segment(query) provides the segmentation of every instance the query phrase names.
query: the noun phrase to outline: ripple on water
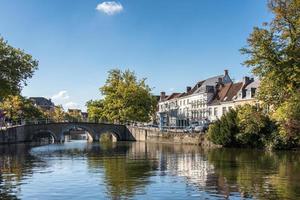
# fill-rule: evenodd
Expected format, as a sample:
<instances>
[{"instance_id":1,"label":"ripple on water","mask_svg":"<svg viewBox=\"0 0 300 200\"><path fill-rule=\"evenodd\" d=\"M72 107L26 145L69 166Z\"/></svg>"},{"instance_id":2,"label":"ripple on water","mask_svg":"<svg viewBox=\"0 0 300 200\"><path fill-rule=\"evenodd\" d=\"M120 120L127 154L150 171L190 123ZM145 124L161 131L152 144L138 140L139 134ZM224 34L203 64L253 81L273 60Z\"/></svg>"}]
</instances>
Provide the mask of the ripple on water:
<instances>
[{"instance_id":1,"label":"ripple on water","mask_svg":"<svg viewBox=\"0 0 300 200\"><path fill-rule=\"evenodd\" d=\"M270 153L252 150L235 150L225 149L203 150L196 146L192 146L146 143L123 143L105 144L78 142L64 143L35 147L30 147L22 145L13 146L1 149L0 160L0 199L70 199L200 199L300 199L300 152L288 152Z\"/></svg>"}]
</instances>

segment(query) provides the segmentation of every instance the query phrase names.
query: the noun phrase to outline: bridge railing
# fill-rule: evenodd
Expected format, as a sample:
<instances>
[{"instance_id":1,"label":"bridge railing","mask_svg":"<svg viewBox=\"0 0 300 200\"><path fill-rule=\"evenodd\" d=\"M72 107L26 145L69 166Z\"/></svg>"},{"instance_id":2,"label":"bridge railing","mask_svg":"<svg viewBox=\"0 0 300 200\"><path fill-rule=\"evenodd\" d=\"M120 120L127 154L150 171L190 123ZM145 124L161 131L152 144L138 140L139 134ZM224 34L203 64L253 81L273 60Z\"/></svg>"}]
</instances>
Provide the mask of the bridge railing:
<instances>
[{"instance_id":1,"label":"bridge railing","mask_svg":"<svg viewBox=\"0 0 300 200\"><path fill-rule=\"evenodd\" d=\"M47 118L31 119L23 119L19 118L21 119L9 120L3 121L5 120L0 121L0 130L1 130L17 126L28 125L42 124L59 123L76 123L80 122L91 123L108 123L108 122L97 120L91 120L85 119L87 120L77 119L71 119L65 120L67 119L55 120Z\"/></svg>"}]
</instances>

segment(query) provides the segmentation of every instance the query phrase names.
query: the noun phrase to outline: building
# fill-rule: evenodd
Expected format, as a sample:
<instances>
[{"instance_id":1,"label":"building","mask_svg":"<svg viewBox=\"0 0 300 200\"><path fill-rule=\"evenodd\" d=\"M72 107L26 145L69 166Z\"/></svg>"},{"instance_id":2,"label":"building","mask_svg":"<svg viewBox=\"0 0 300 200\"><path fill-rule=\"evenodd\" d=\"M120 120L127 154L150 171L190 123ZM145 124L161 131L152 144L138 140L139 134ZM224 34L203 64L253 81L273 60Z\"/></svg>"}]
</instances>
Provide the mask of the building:
<instances>
[{"instance_id":1,"label":"building","mask_svg":"<svg viewBox=\"0 0 300 200\"><path fill-rule=\"evenodd\" d=\"M161 92L160 99L158 105L158 113L157 113L161 127L167 126L170 127L182 127L205 120L213 121L218 119L230 109L232 109L240 105L249 104L255 105L259 102L255 98L259 85L259 81L245 76L242 81L233 83L226 69L224 75L215 76L198 82L192 87L188 86L185 92L181 93L173 93L167 96L165 92Z\"/></svg>"},{"instance_id":2,"label":"building","mask_svg":"<svg viewBox=\"0 0 300 200\"><path fill-rule=\"evenodd\" d=\"M39 108L44 111L54 111L55 107L54 103L49 99L42 97L30 97L29 99L33 102L34 106L35 106Z\"/></svg>"},{"instance_id":3,"label":"building","mask_svg":"<svg viewBox=\"0 0 300 200\"><path fill-rule=\"evenodd\" d=\"M211 101L215 96L218 90L216 89L221 85L231 83L233 83L228 73L228 70L224 70L224 75L215 76L198 82L192 87L188 86L185 92L181 93L174 93L168 96L167 96L165 92L161 92L159 104L159 109L158 113L160 121L160 126L186 126L194 122L200 121L206 119L209 115L209 110L208 106Z\"/></svg>"},{"instance_id":4,"label":"building","mask_svg":"<svg viewBox=\"0 0 300 200\"><path fill-rule=\"evenodd\" d=\"M258 103L256 99L255 98L256 93L259 86L259 82L258 80L254 81L254 78L245 77L244 76L243 81L235 83L231 83L220 85L217 92L215 96L209 104L208 108L209 110L209 114L208 118L211 122L217 119L220 119L222 115L224 115L229 110L245 104L250 104L254 105Z\"/></svg>"}]
</instances>

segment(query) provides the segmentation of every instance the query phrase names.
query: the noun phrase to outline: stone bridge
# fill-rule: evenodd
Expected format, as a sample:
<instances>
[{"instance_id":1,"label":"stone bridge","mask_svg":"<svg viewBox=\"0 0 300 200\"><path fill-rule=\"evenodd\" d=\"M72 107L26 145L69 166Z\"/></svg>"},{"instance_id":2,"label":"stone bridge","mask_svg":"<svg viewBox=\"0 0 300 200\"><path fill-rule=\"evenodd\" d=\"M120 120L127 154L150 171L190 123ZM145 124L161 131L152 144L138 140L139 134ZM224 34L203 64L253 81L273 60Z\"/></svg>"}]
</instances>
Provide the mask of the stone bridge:
<instances>
[{"instance_id":1,"label":"stone bridge","mask_svg":"<svg viewBox=\"0 0 300 200\"><path fill-rule=\"evenodd\" d=\"M121 125L100 123L75 122L63 122L61 123L53 123L43 124L25 125L12 127L5 130L0 131L0 144L9 143L25 142L29 142L33 141L35 137L39 137L43 134L50 134L53 138L55 142L60 142L64 141L64 137L65 133L72 129L80 128L87 131L94 141L99 141L101 134L106 133L110 133L116 137L117 141L135 141L135 138L127 128L125 125Z\"/></svg>"}]
</instances>

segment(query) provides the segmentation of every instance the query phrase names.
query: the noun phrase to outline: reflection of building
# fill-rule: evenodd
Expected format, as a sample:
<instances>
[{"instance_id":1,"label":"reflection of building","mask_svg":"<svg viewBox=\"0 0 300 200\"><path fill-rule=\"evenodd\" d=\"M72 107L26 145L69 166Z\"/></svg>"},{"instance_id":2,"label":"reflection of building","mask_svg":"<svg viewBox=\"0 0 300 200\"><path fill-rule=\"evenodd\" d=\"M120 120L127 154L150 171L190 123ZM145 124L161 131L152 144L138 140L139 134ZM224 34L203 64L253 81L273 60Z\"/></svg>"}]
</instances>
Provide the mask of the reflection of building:
<instances>
[{"instance_id":1,"label":"reflection of building","mask_svg":"<svg viewBox=\"0 0 300 200\"><path fill-rule=\"evenodd\" d=\"M168 171L177 176L181 176L187 178L188 183L192 184L199 187L206 187L208 182L210 178L214 173L214 167L200 154L182 154L182 155L174 157L168 157L167 160L167 165L165 166Z\"/></svg>"},{"instance_id":2,"label":"reflection of building","mask_svg":"<svg viewBox=\"0 0 300 200\"><path fill-rule=\"evenodd\" d=\"M43 110L44 111L54 111L55 106L53 102L49 99L42 97L30 97L29 99L32 101L35 106Z\"/></svg>"}]
</instances>

